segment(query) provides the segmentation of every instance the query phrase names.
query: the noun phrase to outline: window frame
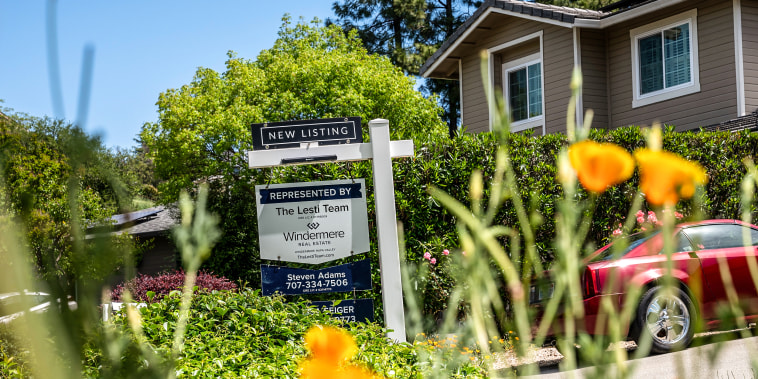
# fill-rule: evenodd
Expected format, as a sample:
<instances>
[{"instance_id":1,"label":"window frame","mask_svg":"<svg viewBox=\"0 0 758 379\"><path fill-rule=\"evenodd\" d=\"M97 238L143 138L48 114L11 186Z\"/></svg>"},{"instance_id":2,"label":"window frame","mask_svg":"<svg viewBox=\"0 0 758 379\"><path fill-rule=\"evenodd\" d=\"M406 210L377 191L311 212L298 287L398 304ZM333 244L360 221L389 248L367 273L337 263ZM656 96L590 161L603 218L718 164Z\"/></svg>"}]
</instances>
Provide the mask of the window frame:
<instances>
[{"instance_id":1,"label":"window frame","mask_svg":"<svg viewBox=\"0 0 758 379\"><path fill-rule=\"evenodd\" d=\"M679 233L683 234L691 241L694 251L707 250L716 250L736 248L744 248L752 246L758 246L758 242L754 241L753 237L758 231L758 230L748 225L737 223L718 223L716 224L709 224L691 225L682 229ZM723 237L715 241L723 243L730 240L726 239L730 237L738 241L732 244L712 246L710 245L711 241L708 241L709 245L706 246L703 242L695 239L695 236L702 235L702 230L706 230L706 233L718 234ZM743 244L744 233L747 228L751 234L751 245L745 247ZM727 229L732 228L732 235L725 233L723 229ZM716 228L724 228L717 233L711 230ZM703 246L698 246L702 244Z\"/></svg>"},{"instance_id":2,"label":"window frame","mask_svg":"<svg viewBox=\"0 0 758 379\"><path fill-rule=\"evenodd\" d=\"M697 28L697 8L630 30L632 69L632 78L633 96L632 107L635 108L695 93L700 92L699 71L699 62ZM663 31L686 23L689 27L690 67L690 81L685 83L665 88L665 81L663 89L644 94L640 94L639 40L644 38L663 33Z\"/></svg>"},{"instance_id":3,"label":"window frame","mask_svg":"<svg viewBox=\"0 0 758 379\"><path fill-rule=\"evenodd\" d=\"M510 88L509 77L509 73L523 69L527 69L527 84L528 82L528 67L537 63L540 63L540 85L541 107L539 116L529 117L523 120L511 122L511 132L517 132L542 126L544 125L545 105L544 65L542 60L541 53L535 53L524 57L503 63L501 80L504 100L508 108L508 116L512 119L512 115L510 107L510 99L509 94ZM529 105L529 99L527 94L527 113Z\"/></svg>"}]
</instances>

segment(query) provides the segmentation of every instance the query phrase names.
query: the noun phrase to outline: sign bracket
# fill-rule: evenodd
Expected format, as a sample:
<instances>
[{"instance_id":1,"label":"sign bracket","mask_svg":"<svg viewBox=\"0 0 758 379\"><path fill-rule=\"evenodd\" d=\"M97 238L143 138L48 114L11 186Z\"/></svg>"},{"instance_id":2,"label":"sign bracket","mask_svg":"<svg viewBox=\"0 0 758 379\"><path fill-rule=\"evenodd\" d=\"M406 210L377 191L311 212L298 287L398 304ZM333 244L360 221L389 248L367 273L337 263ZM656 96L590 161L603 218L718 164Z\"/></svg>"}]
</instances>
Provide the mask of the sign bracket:
<instances>
[{"instance_id":1,"label":"sign bracket","mask_svg":"<svg viewBox=\"0 0 758 379\"><path fill-rule=\"evenodd\" d=\"M291 165L305 163L320 163L332 161L337 161L337 155L329 155L327 156L312 156L296 158L283 158L281 161L281 165Z\"/></svg>"}]
</instances>

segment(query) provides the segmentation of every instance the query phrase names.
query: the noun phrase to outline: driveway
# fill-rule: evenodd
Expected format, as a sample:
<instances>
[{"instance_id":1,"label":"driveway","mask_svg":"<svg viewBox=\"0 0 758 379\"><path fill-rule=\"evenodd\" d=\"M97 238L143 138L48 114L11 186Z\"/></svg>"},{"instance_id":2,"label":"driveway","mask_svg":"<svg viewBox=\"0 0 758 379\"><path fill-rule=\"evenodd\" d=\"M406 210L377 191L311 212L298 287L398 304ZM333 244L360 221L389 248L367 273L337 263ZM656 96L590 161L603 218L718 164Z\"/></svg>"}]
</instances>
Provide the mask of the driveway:
<instances>
[{"instance_id":1,"label":"driveway","mask_svg":"<svg viewBox=\"0 0 758 379\"><path fill-rule=\"evenodd\" d=\"M692 347L680 352L650 356L637 359L631 359L626 362L632 378L657 379L679 378L758 379L758 337L731 340L719 343L709 342L708 337L699 337L694 340L693 344L702 346ZM570 371L559 371L558 365L540 368L541 375L530 376L527 378L544 379L585 378L614 378L619 377L619 371L616 365L593 367L586 367ZM756 360L751 364L751 359Z\"/></svg>"}]
</instances>

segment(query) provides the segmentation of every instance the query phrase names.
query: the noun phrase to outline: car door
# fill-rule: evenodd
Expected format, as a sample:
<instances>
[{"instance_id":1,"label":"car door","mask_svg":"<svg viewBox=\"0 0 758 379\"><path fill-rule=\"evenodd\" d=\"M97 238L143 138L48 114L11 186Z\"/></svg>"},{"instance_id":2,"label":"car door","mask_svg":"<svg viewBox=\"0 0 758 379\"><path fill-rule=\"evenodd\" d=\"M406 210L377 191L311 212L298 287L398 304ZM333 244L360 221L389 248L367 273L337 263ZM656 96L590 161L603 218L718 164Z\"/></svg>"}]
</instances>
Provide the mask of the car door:
<instances>
[{"instance_id":1,"label":"car door","mask_svg":"<svg viewBox=\"0 0 758 379\"><path fill-rule=\"evenodd\" d=\"M682 230L692 243L694 252L700 260L705 287L702 307L707 316L713 316L718 305L728 303L727 290L733 288L744 312L751 314L758 314L758 292L751 276L748 260L756 260L756 245L758 245L758 231L748 226L734 223L715 224L691 226ZM750 246L744 246L743 238L744 231L750 235Z\"/></svg>"}]
</instances>

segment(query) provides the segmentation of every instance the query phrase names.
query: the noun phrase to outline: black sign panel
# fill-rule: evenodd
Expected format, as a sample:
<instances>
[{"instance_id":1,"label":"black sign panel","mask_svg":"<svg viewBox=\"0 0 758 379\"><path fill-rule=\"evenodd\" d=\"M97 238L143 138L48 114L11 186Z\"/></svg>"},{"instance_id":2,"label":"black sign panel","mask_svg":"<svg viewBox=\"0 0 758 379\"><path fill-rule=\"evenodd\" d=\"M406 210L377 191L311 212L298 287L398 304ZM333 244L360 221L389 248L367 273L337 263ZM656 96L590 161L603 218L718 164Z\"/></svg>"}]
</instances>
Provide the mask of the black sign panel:
<instances>
[{"instance_id":1,"label":"black sign panel","mask_svg":"<svg viewBox=\"0 0 758 379\"><path fill-rule=\"evenodd\" d=\"M327 145L351 143L362 143L361 117L350 117L348 118L341 118L263 123L250 125L252 129L253 145L255 150L268 149L293 148L299 147L300 143L317 142L321 145Z\"/></svg>"},{"instance_id":2,"label":"black sign panel","mask_svg":"<svg viewBox=\"0 0 758 379\"><path fill-rule=\"evenodd\" d=\"M311 185L302 187L280 187L264 188L260 189L260 195L259 204L275 204L282 203L332 200L343 199L362 198L363 195L361 191L362 187L361 183L347 183L345 184Z\"/></svg>"},{"instance_id":3,"label":"black sign panel","mask_svg":"<svg viewBox=\"0 0 758 379\"><path fill-rule=\"evenodd\" d=\"M318 270L291 268L279 266L261 265L262 285L262 294L268 296L277 292L284 295L295 295L338 292L347 292L355 290L371 290L371 280L370 259L365 259L359 261Z\"/></svg>"},{"instance_id":4,"label":"black sign panel","mask_svg":"<svg viewBox=\"0 0 758 379\"><path fill-rule=\"evenodd\" d=\"M332 313L332 317L348 322L374 322L374 314L373 299L357 299L355 300L317 301L311 302L312 305L318 307L320 310Z\"/></svg>"}]
</instances>

